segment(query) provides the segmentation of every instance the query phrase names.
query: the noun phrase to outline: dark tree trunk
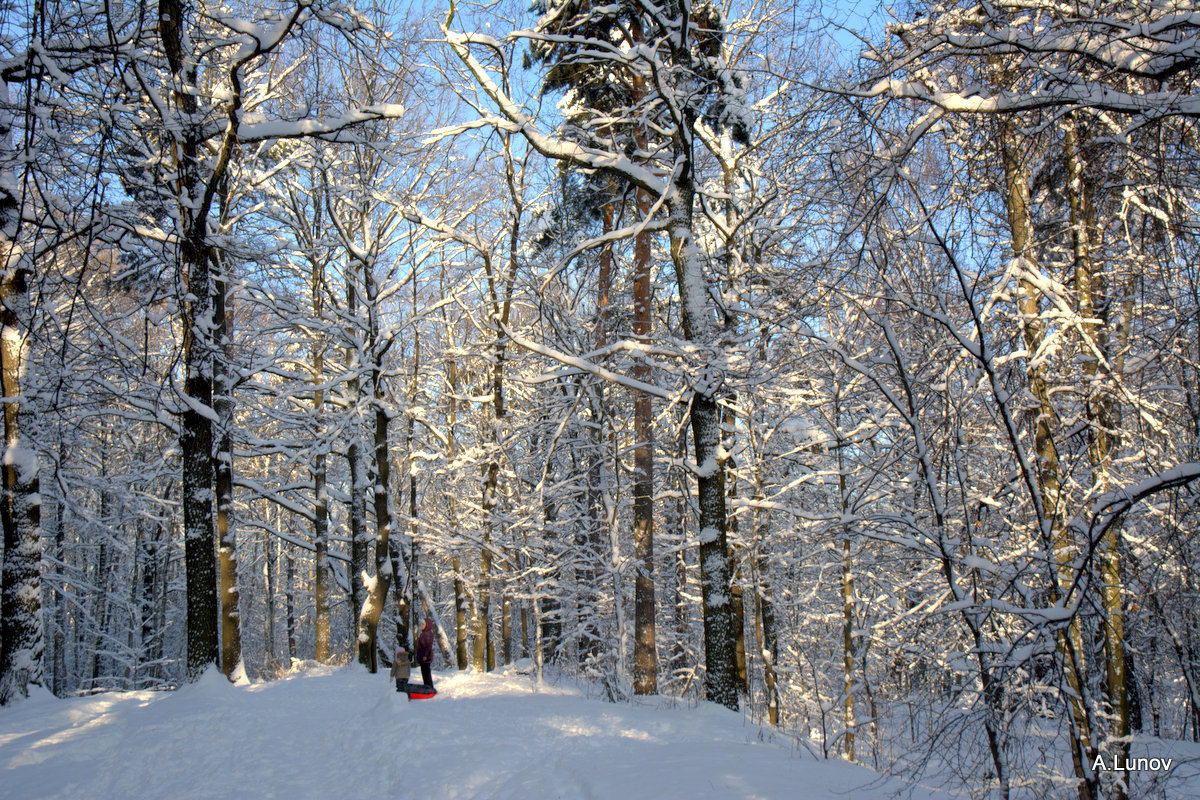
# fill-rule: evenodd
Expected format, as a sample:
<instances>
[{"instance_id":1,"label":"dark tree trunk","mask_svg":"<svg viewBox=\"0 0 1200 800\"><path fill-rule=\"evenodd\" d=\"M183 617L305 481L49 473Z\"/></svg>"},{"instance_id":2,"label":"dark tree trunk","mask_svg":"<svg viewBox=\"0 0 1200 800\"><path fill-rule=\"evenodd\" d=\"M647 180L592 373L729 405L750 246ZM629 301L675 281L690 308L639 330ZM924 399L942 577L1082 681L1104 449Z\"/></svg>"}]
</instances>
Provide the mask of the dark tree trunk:
<instances>
[{"instance_id":1,"label":"dark tree trunk","mask_svg":"<svg viewBox=\"0 0 1200 800\"><path fill-rule=\"evenodd\" d=\"M361 398L361 383L358 373L360 362L359 352L354 343L346 348L346 367L351 376L347 383L346 403L351 410L349 438L346 448L346 456L349 472L350 493L348 514L351 540L351 568L350 572L352 629L358 632L367 601L367 591L363 576L367 573L368 555L365 499L366 483L357 406ZM356 316L358 308L358 285L353 275L347 275L346 282L347 315L352 319ZM361 663L361 644L355 636L354 643Z\"/></svg>"},{"instance_id":2,"label":"dark tree trunk","mask_svg":"<svg viewBox=\"0 0 1200 800\"><path fill-rule=\"evenodd\" d=\"M265 531L262 534L263 555L265 567L265 586L266 622L264 634L265 638L263 650L266 670L268 674L273 674L277 665L275 656L276 638L276 612L275 595L276 591L275 560L272 544L272 534Z\"/></svg>"},{"instance_id":3,"label":"dark tree trunk","mask_svg":"<svg viewBox=\"0 0 1200 800\"><path fill-rule=\"evenodd\" d=\"M65 697L67 693L66 641L67 609L64 594L66 590L65 584L61 589L54 608L55 623L54 638L53 681L52 692L59 697ZM66 558L65 545L65 529L63 517L64 509L64 498L60 495L54 505L55 510L53 524L54 550L55 558L65 571ZM60 439L59 461L56 465L56 486L63 486L58 480L58 472L65 457L65 448ZM148 603L143 613L149 614L154 608Z\"/></svg>"},{"instance_id":4,"label":"dark tree trunk","mask_svg":"<svg viewBox=\"0 0 1200 800\"><path fill-rule=\"evenodd\" d=\"M26 445L31 402L22 396L28 376L30 321L28 262L16 240L16 197L0 189L0 258L6 266L0 281L0 381L5 399L3 406L6 451L0 507L4 544L0 609L0 705L27 696L29 684L42 685L44 639L41 603L40 563L41 559L39 485L34 451ZM0 129L0 141L8 142L10 122Z\"/></svg>"},{"instance_id":5,"label":"dark tree trunk","mask_svg":"<svg viewBox=\"0 0 1200 800\"><path fill-rule=\"evenodd\" d=\"M375 573L360 620L358 660L373 673L377 671L377 629L393 576L390 561L389 543L392 526L392 516L389 502L390 478L390 464L388 450L388 428L390 417L386 404L383 370L383 363L386 347L380 339L378 297L378 285L368 265L363 264L364 280L367 287L367 308L370 319L369 327L372 362L371 380L374 416L374 484L373 494L376 529L374 561Z\"/></svg>"},{"instance_id":6,"label":"dark tree trunk","mask_svg":"<svg viewBox=\"0 0 1200 800\"><path fill-rule=\"evenodd\" d=\"M459 670L466 670L470 665L470 656L468 647L467 624L468 616L466 588L462 573L461 556L453 555L451 564L454 575L455 610L456 648L456 665Z\"/></svg>"},{"instance_id":7,"label":"dark tree trunk","mask_svg":"<svg viewBox=\"0 0 1200 800\"><path fill-rule=\"evenodd\" d=\"M321 387L324 383L324 337L319 334L313 345L312 364L312 380L317 387L313 392L313 427L315 451L313 456L312 473L314 494L313 515L314 572L315 660L325 663L331 656L329 591L328 532L327 447L324 425L324 391ZM325 287L324 264L315 257L312 263L311 292L313 315L318 321L322 318ZM355 590L361 586L361 575L355 575L352 567L350 579L352 599L351 608L352 619L357 614L359 597Z\"/></svg>"},{"instance_id":8,"label":"dark tree trunk","mask_svg":"<svg viewBox=\"0 0 1200 800\"><path fill-rule=\"evenodd\" d=\"M657 663L655 618L656 608L654 573L654 480L653 459L654 435L651 395L644 391L634 391L634 463L633 518L636 573L635 584L634 693L642 695L657 694ZM634 295L634 338L641 343L647 343L652 329L653 310L649 232L641 231L635 238ZM631 377L648 384L652 379L649 364L640 357L631 368ZM650 213L651 199L648 192L639 188L637 192L637 203L643 218Z\"/></svg>"},{"instance_id":9,"label":"dark tree trunk","mask_svg":"<svg viewBox=\"0 0 1200 800\"><path fill-rule=\"evenodd\" d=\"M283 556L286 560L285 614L289 664L297 658L297 646L295 616L294 586L295 568L293 556L285 551Z\"/></svg>"},{"instance_id":10,"label":"dark tree trunk","mask_svg":"<svg viewBox=\"0 0 1200 800\"><path fill-rule=\"evenodd\" d=\"M698 484L700 571L705 651L705 698L736 710L738 706L734 625L730 592L725 476L721 455L722 415L717 400L724 378L715 362L700 363L698 373L693 379L690 418L696 459ZM694 193L690 138L681 134L676 143L676 165L667 207L672 259L676 270L681 306L681 319L686 337L708 356L718 346L710 299L692 233Z\"/></svg>"},{"instance_id":11,"label":"dark tree trunk","mask_svg":"<svg viewBox=\"0 0 1200 800\"><path fill-rule=\"evenodd\" d=\"M705 652L705 698L736 710L738 705L735 641L728 562L724 481L724 471L715 463L720 439L720 412L714 396L698 394L692 400L691 423L700 473L698 477L699 509L699 554Z\"/></svg>"},{"instance_id":12,"label":"dark tree trunk","mask_svg":"<svg viewBox=\"0 0 1200 800\"><path fill-rule=\"evenodd\" d=\"M196 91L196 66L187 63L183 52L185 11L182 0L159 0L159 30L172 75L172 91L178 128L173 131L169 145L177 175L178 199L178 265L187 291L181 304L184 381L184 409L180 417L179 437L182 465L182 504L184 525L188 640L186 666L186 680L194 681L219 658L216 538L213 513L214 481L212 411L213 402L212 296L206 210L200 208L199 139Z\"/></svg>"},{"instance_id":13,"label":"dark tree trunk","mask_svg":"<svg viewBox=\"0 0 1200 800\"><path fill-rule=\"evenodd\" d=\"M489 463L483 490L482 507L485 519L482 545L480 553L480 573L476 594L473 639L473 665L476 671L493 671L495 664L494 645L490 635L489 612L491 589L492 553L490 549L495 509L497 502L496 494L499 470L497 455L493 452L493 460ZM492 441L492 447L497 447L498 443ZM495 421L491 430L495 431Z\"/></svg>"},{"instance_id":14,"label":"dark tree trunk","mask_svg":"<svg viewBox=\"0 0 1200 800\"><path fill-rule=\"evenodd\" d=\"M396 646L404 646L409 653L414 652L414 642L411 636L410 626L413 608L410 604L413 577L410 571L402 569L402 557L398 543L393 538L389 543L389 555L392 573L395 577L393 581L394 618ZM398 577L407 573L409 586Z\"/></svg>"}]
</instances>

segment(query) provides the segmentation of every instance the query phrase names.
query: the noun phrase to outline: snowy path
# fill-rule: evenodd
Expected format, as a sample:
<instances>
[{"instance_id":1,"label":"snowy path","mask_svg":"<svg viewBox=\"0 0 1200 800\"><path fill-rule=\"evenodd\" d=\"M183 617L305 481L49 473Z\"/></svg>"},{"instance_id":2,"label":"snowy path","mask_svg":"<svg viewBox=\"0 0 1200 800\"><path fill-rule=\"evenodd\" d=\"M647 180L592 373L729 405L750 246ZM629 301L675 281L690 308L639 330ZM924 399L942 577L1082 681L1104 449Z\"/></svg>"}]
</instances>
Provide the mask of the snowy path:
<instances>
[{"instance_id":1,"label":"snowy path","mask_svg":"<svg viewBox=\"0 0 1200 800\"><path fill-rule=\"evenodd\" d=\"M394 692L386 677L349 669L319 669L271 683L232 687L217 674L175 693L117 693L60 701L45 693L0 712L0 798L147 798L411 798L423 800L592 800L757 799L885 798L899 788L868 771L840 761L821 762L744 721L743 716L706 704L698 708L616 705L587 697L575 686L536 685L526 677L448 673L435 676L440 694L432 701L409 701Z\"/></svg>"}]
</instances>

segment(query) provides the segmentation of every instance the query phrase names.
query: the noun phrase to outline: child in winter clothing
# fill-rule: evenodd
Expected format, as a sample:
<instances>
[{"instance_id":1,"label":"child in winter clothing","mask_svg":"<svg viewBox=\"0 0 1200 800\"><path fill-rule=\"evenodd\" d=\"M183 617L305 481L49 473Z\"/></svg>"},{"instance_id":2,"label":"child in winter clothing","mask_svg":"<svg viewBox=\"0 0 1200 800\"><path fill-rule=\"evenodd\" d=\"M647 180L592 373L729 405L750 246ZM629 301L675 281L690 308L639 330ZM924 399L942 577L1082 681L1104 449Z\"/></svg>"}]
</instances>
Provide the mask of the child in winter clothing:
<instances>
[{"instance_id":1,"label":"child in winter clothing","mask_svg":"<svg viewBox=\"0 0 1200 800\"><path fill-rule=\"evenodd\" d=\"M411 672L411 665L409 656L405 648L401 646L396 649L394 661L390 671L390 676L395 680L396 692L406 691L409 677Z\"/></svg>"}]
</instances>

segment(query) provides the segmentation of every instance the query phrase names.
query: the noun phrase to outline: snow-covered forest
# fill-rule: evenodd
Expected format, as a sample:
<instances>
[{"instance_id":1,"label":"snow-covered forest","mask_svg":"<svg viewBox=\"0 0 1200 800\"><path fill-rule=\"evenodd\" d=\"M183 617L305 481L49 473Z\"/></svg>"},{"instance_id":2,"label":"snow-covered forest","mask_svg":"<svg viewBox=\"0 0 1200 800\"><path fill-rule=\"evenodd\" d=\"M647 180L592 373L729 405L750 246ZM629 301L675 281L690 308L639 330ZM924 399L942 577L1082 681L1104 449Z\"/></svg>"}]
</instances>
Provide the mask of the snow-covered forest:
<instances>
[{"instance_id":1,"label":"snow-covered forest","mask_svg":"<svg viewBox=\"0 0 1200 800\"><path fill-rule=\"evenodd\" d=\"M45 0L0 5L0 375L5 443L0 498L3 544L0 704L17 703L38 685L59 696L183 687L218 667L231 680L270 681L307 660L379 672L427 614L437 619L442 666L485 673L511 664L592 684L615 704L652 696L714 702L810 742L816 753L982 797L1171 797L1172 773L1113 769L1169 740L1200 742L1200 13L1192 0L911 0L851 26L839 7L769 0L515 0L406 3L372 0Z\"/></svg>"}]
</instances>

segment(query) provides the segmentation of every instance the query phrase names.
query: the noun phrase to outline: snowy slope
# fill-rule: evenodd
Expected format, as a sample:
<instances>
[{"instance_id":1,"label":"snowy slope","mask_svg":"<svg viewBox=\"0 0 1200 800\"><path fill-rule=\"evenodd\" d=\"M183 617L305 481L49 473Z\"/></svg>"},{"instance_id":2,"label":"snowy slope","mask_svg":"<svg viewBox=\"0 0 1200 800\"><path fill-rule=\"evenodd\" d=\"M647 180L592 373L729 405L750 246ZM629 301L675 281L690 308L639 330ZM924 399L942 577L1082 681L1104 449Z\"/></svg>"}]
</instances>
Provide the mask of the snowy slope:
<instances>
[{"instance_id":1,"label":"snowy slope","mask_svg":"<svg viewBox=\"0 0 1200 800\"><path fill-rule=\"evenodd\" d=\"M819 761L731 712L712 705L670 708L664 700L641 705L613 704L589 698L576 686L537 684L525 676L446 673L436 676L440 694L433 701L409 701L394 692L385 675L372 676L357 668L318 668L272 683L232 686L216 673L175 693L113 693L58 701L45 692L0 712L0 798L293 798L419 798L423 800L594 798L620 800L729 799L886 798L900 788L867 770L841 761Z\"/></svg>"}]
</instances>

